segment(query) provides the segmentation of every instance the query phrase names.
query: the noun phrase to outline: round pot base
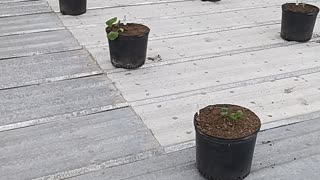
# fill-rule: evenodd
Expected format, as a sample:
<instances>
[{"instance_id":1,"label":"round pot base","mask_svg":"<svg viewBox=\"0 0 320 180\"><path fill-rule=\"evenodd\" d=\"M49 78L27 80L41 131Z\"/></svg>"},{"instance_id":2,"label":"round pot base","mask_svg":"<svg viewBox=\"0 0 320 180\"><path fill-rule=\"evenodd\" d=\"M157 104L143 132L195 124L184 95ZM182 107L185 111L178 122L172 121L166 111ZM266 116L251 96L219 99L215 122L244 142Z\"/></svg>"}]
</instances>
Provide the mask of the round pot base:
<instances>
[{"instance_id":1,"label":"round pot base","mask_svg":"<svg viewBox=\"0 0 320 180\"><path fill-rule=\"evenodd\" d=\"M66 15L70 15L75 16L80 15L86 13L87 1L88 0L59 0L59 5L61 14Z\"/></svg>"},{"instance_id":2,"label":"round pot base","mask_svg":"<svg viewBox=\"0 0 320 180\"><path fill-rule=\"evenodd\" d=\"M143 64L144 66L144 62L140 64L125 64L117 63L116 61L112 60L111 61L112 65L117 68L132 69L136 69L142 66Z\"/></svg>"},{"instance_id":3,"label":"round pot base","mask_svg":"<svg viewBox=\"0 0 320 180\"><path fill-rule=\"evenodd\" d=\"M198 169L199 173L205 178L209 180L223 180L221 179L225 180L222 178L212 177L210 176ZM230 180L242 180L246 178L250 173L247 173L247 174L241 177L239 177L235 179L227 179Z\"/></svg>"}]
</instances>

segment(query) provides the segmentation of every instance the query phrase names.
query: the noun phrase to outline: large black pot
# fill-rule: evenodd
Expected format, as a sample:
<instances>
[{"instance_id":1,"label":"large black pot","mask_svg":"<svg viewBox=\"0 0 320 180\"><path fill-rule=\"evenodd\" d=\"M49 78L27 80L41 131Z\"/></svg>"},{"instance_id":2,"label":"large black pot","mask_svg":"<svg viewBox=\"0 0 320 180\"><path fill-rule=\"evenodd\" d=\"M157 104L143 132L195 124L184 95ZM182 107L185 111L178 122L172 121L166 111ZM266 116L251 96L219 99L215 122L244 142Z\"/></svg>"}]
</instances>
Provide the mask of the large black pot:
<instances>
[{"instance_id":1,"label":"large black pot","mask_svg":"<svg viewBox=\"0 0 320 180\"><path fill-rule=\"evenodd\" d=\"M108 39L110 55L112 65L118 68L133 69L140 67L145 63L146 58L148 41L148 37L150 30L148 27L140 24L140 25L145 27L148 30L143 34L135 36L123 36L120 32L119 37L114 40L112 40Z\"/></svg>"},{"instance_id":2,"label":"large black pot","mask_svg":"<svg viewBox=\"0 0 320 180\"><path fill-rule=\"evenodd\" d=\"M307 4L305 4L305 8L315 9L315 11L307 12L296 12L292 11L287 7L290 6L295 5L295 3L287 3L282 5L282 12L281 33L281 37L286 40L291 41L295 41L302 42L309 41L312 37L313 31L315 24L318 12L319 12L319 8L315 6Z\"/></svg>"},{"instance_id":3,"label":"large black pot","mask_svg":"<svg viewBox=\"0 0 320 180\"><path fill-rule=\"evenodd\" d=\"M196 165L200 173L206 178L210 180L239 180L243 179L250 173L252 161L256 140L257 135L260 128L254 133L246 137L238 139L225 139L212 137L207 135L203 133L197 128L196 123L197 113L194 117L194 122L196 134Z\"/></svg>"},{"instance_id":4,"label":"large black pot","mask_svg":"<svg viewBox=\"0 0 320 180\"><path fill-rule=\"evenodd\" d=\"M87 4L87 0L59 0L60 12L64 15L80 15L85 13L86 11Z\"/></svg>"}]
</instances>

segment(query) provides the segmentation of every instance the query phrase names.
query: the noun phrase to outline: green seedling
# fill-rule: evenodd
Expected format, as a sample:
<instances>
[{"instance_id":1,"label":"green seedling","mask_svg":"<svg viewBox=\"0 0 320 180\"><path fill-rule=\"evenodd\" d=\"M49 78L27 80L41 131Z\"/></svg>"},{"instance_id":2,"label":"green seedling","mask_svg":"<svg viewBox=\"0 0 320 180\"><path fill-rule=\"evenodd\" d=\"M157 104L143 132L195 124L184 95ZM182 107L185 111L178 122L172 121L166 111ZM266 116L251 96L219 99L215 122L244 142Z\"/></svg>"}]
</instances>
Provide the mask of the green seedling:
<instances>
[{"instance_id":1,"label":"green seedling","mask_svg":"<svg viewBox=\"0 0 320 180\"><path fill-rule=\"evenodd\" d=\"M231 119L234 121L238 120L242 118L244 114L241 110L237 110L239 111L230 114L229 117Z\"/></svg>"},{"instance_id":2,"label":"green seedling","mask_svg":"<svg viewBox=\"0 0 320 180\"><path fill-rule=\"evenodd\" d=\"M234 121L236 121L240 119L244 116L244 113L240 110L239 110L235 112L231 112L230 114L229 109L230 108L225 107L221 107L223 108L220 108L220 115L227 118L228 119Z\"/></svg>"},{"instance_id":3,"label":"green seedling","mask_svg":"<svg viewBox=\"0 0 320 180\"><path fill-rule=\"evenodd\" d=\"M227 116L229 112L228 113L229 109L225 107L222 107L220 110L220 114L223 116Z\"/></svg>"},{"instance_id":4,"label":"green seedling","mask_svg":"<svg viewBox=\"0 0 320 180\"><path fill-rule=\"evenodd\" d=\"M111 30L107 35L108 39L113 40L117 39L119 35L120 32L124 32L124 29L120 27L120 20L118 21L117 17L113 17L115 18L110 19L107 21L106 22L107 27Z\"/></svg>"}]
</instances>

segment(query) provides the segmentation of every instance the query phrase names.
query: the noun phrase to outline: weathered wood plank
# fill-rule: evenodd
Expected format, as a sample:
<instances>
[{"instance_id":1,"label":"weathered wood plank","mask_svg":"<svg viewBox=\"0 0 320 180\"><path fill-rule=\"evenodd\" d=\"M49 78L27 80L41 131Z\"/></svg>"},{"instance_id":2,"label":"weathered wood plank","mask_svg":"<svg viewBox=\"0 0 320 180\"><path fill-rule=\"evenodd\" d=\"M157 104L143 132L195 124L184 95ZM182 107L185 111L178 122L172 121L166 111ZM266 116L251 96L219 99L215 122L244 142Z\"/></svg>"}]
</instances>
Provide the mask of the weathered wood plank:
<instances>
[{"instance_id":1,"label":"weathered wood plank","mask_svg":"<svg viewBox=\"0 0 320 180\"><path fill-rule=\"evenodd\" d=\"M9 58L34 55L48 53L72 50L81 49L81 47L71 33L66 30L58 30L60 31L55 31L43 32L27 34L7 36L0 37L0 60L2 59Z\"/></svg>"},{"instance_id":2,"label":"weathered wood plank","mask_svg":"<svg viewBox=\"0 0 320 180\"><path fill-rule=\"evenodd\" d=\"M292 179L292 171L299 172L303 169L310 168L313 175L315 175L314 170L318 169L318 157L320 153L319 146L319 138L318 138L320 131L320 122L318 118L310 121L260 132L257 141L257 145L255 151L251 174L247 179L258 179L261 177L269 177L265 175L269 175L275 179L281 177L286 177L285 180L289 180ZM200 180L204 180L197 171L195 165L195 148L188 149L151 158L141 161L105 169L80 176L75 177L70 179L77 180L83 180L90 179L101 180L106 178L106 175L110 180L131 179L147 180L158 179L167 179ZM295 177L304 179L305 173L297 173ZM312 156L316 158L315 160L311 160ZM314 168L310 167L311 163ZM268 141L271 143L264 143ZM291 164L289 166L284 164ZM286 171L281 171L285 169L286 167ZM274 176L271 174L277 174Z\"/></svg>"},{"instance_id":3,"label":"weathered wood plank","mask_svg":"<svg viewBox=\"0 0 320 180\"><path fill-rule=\"evenodd\" d=\"M210 14L225 13L231 11L239 11L249 9L258 9L262 7L278 6L278 10L279 14L281 11L279 8L282 3L286 3L285 0L269 0L254 1L250 0L236 1L222 1L214 3L210 2L203 2L196 0L192 1L185 1L159 4L155 5L154 4L141 6L133 6L114 8L109 8L92 10L88 10L87 13L75 18L68 16L59 16L65 25L71 28L85 26L104 25L104 22L108 19L115 16L119 17L121 20L126 14L127 18L127 22L138 22L150 20L151 21L159 21L167 19L169 21L178 22L180 18L186 17L190 17L197 18L197 16L205 14ZM111 4L109 0L108 2L102 0L98 0L105 4ZM88 1L88 6L91 3L94 1ZM195 25L189 24L189 27L193 27ZM128 3L128 0L123 2ZM122 1L115 1L120 3ZM259 14L262 16L264 14Z\"/></svg>"},{"instance_id":4,"label":"weathered wood plank","mask_svg":"<svg viewBox=\"0 0 320 180\"><path fill-rule=\"evenodd\" d=\"M248 52L272 47L287 46L291 44L283 40L280 36L280 23L275 25L261 26L257 27L240 29L228 31L216 32L209 33L190 36L185 36L177 38L150 41L148 47L148 51L147 53L148 57L154 57L161 56L161 61L156 60L156 61L147 60L145 67L155 66L157 65L188 61L224 55L235 54L242 52ZM87 46L87 48L102 68L107 70L114 69L110 63L109 50L106 44L103 46ZM315 26L315 34L320 32L320 24Z\"/></svg>"},{"instance_id":5,"label":"weathered wood plank","mask_svg":"<svg viewBox=\"0 0 320 180\"><path fill-rule=\"evenodd\" d=\"M89 53L84 50L79 50L75 51L70 51L58 53L40 55L18 58L3 60L0 61L0 89L2 89L38 84L46 82L51 82L57 80L69 79L101 73L100 69L96 63L91 57Z\"/></svg>"},{"instance_id":6,"label":"weathered wood plank","mask_svg":"<svg viewBox=\"0 0 320 180\"><path fill-rule=\"evenodd\" d=\"M132 6L147 5L152 4L152 5L156 4L169 3L178 2L189 1L193 1L191 0L149 0L133 0L129 1L121 0L111 0L107 1L101 0L92 0L87 3L88 9L95 9L108 8L121 7ZM52 0L47 0L48 2L51 6L56 12L59 12L59 5L58 1Z\"/></svg>"},{"instance_id":7,"label":"weathered wood plank","mask_svg":"<svg viewBox=\"0 0 320 180\"><path fill-rule=\"evenodd\" d=\"M159 147L157 143L150 132L141 121L131 108L123 108L76 118L66 119L59 119L56 121L41 125L4 132L0 132L0 142L1 146L0 151L0 164L1 168L0 173L1 178L8 180L13 180L30 179L48 175L55 173L74 169L120 157Z\"/></svg>"},{"instance_id":8,"label":"weathered wood plank","mask_svg":"<svg viewBox=\"0 0 320 180\"><path fill-rule=\"evenodd\" d=\"M47 2L43 1L22 1L24 2L19 2L5 3L1 4L0 9L0 17L4 17L13 16L23 15L39 13L52 12L51 8L50 7Z\"/></svg>"},{"instance_id":9,"label":"weathered wood plank","mask_svg":"<svg viewBox=\"0 0 320 180\"><path fill-rule=\"evenodd\" d=\"M136 71L112 73L107 76L117 83L117 87L121 90L123 94L128 101L141 101L141 100L176 94L183 92L193 91L200 89L248 80L255 78L261 78L269 76L303 70L311 69L315 67L320 67L320 62L316 57L314 52L320 49L320 43L310 43L306 44L302 44L286 47L268 49L261 51L244 53L235 55L204 59L193 61L168 65L152 67L144 70Z\"/></svg>"},{"instance_id":10,"label":"weathered wood plank","mask_svg":"<svg viewBox=\"0 0 320 180\"><path fill-rule=\"evenodd\" d=\"M41 14L37 14L21 16L15 16L4 18L0 18L0 22L1 26L0 31L0 36L19 34L31 33L45 31L55 30L60 29L64 29L64 28L61 22L58 18L54 13L45 13Z\"/></svg>"},{"instance_id":11,"label":"weathered wood plank","mask_svg":"<svg viewBox=\"0 0 320 180\"><path fill-rule=\"evenodd\" d=\"M246 27L246 26L253 27L258 25L275 23L276 24L280 22L281 12L277 6L273 6L268 8L260 8L243 10L230 12L220 13L214 13L200 14L196 16L190 16L182 15L179 17L161 18L151 19L144 19L137 22L147 25L151 29L150 36L150 40L161 39L165 39L174 38L178 36L185 36L195 34L208 33L214 31L221 31L231 29ZM80 44L85 45L108 44L107 43L105 32L105 25L102 20L99 25L90 27L83 27L69 29L78 40L79 40ZM262 16L257 16L257 14L262 14ZM192 21L194 25L190 25ZM156 6L154 8L158 9Z\"/></svg>"},{"instance_id":12,"label":"weathered wood plank","mask_svg":"<svg viewBox=\"0 0 320 180\"><path fill-rule=\"evenodd\" d=\"M0 3L10 3L15 2L28 1L26 0L1 0Z\"/></svg>"},{"instance_id":13,"label":"weathered wood plank","mask_svg":"<svg viewBox=\"0 0 320 180\"><path fill-rule=\"evenodd\" d=\"M1 116L0 125L7 125L44 117L73 112L77 110L82 110L104 106L109 105L114 105L118 103L124 102L124 100L112 83L104 76L94 76L90 77L43 84L36 86L31 86L20 88L4 90L0 90L0 112Z\"/></svg>"},{"instance_id":14,"label":"weathered wood plank","mask_svg":"<svg viewBox=\"0 0 320 180\"><path fill-rule=\"evenodd\" d=\"M319 90L319 81L320 83L319 73L303 75L302 76L267 82L259 84L247 85L244 82L243 86L223 89L217 88L210 88L187 94L181 97L173 95L169 98L164 98L149 104L134 106L135 111L140 115L144 122L152 131L159 142L164 146L175 144L191 140L194 138L193 115L198 109L210 104L225 103L238 104L252 109L261 119L263 123L271 122L316 111L319 111L320 101Z\"/></svg>"}]
</instances>

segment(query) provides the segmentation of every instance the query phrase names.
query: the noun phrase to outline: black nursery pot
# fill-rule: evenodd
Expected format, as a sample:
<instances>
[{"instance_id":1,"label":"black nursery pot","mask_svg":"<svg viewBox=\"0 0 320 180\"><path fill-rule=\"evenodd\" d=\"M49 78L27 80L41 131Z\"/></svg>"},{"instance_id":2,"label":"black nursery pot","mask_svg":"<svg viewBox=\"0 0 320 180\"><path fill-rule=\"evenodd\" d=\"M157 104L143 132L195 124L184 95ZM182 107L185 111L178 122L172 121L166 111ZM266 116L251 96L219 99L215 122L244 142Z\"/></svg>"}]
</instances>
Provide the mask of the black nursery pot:
<instances>
[{"instance_id":1,"label":"black nursery pot","mask_svg":"<svg viewBox=\"0 0 320 180\"><path fill-rule=\"evenodd\" d=\"M260 128L254 133L246 137L237 139L225 139L212 137L207 135L203 133L196 127L196 121L197 113L194 117L194 122L196 133L196 165L200 173L206 178L210 180L240 180L244 178L249 175L251 168L252 161L256 140L257 135Z\"/></svg>"},{"instance_id":2,"label":"black nursery pot","mask_svg":"<svg viewBox=\"0 0 320 180\"><path fill-rule=\"evenodd\" d=\"M64 15L80 15L85 13L86 12L87 0L59 0L60 12Z\"/></svg>"},{"instance_id":3,"label":"black nursery pot","mask_svg":"<svg viewBox=\"0 0 320 180\"><path fill-rule=\"evenodd\" d=\"M147 26L142 25L140 26L144 26L147 30L147 32L141 35L135 36L124 36L120 34L118 38L114 40L110 40L108 39L110 55L112 65L118 68L133 69L141 67L145 62L146 58L148 41L148 37L150 30Z\"/></svg>"},{"instance_id":4,"label":"black nursery pot","mask_svg":"<svg viewBox=\"0 0 320 180\"><path fill-rule=\"evenodd\" d=\"M286 40L291 41L305 42L310 40L312 37L313 31L315 24L318 12L319 12L319 8L315 6L307 4L305 4L305 8L309 8L311 9L315 8L315 11L307 12L294 12L289 9L288 8L289 5L295 5L295 3L287 3L282 5L282 12L281 33L281 37Z\"/></svg>"}]
</instances>

